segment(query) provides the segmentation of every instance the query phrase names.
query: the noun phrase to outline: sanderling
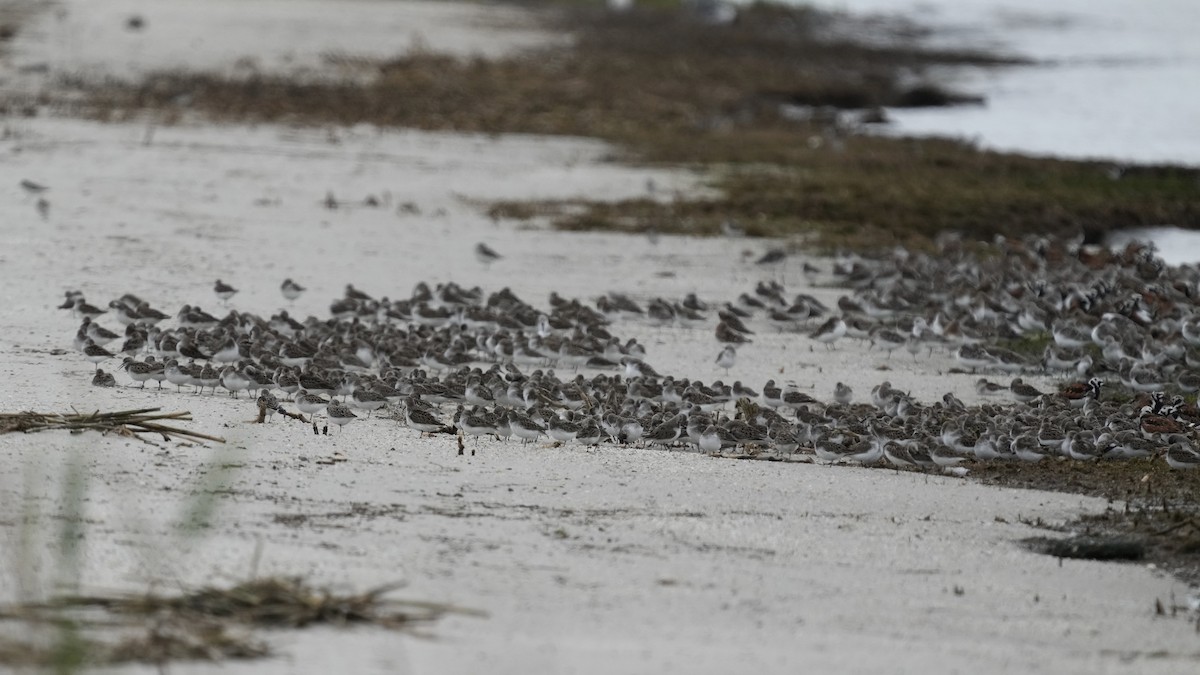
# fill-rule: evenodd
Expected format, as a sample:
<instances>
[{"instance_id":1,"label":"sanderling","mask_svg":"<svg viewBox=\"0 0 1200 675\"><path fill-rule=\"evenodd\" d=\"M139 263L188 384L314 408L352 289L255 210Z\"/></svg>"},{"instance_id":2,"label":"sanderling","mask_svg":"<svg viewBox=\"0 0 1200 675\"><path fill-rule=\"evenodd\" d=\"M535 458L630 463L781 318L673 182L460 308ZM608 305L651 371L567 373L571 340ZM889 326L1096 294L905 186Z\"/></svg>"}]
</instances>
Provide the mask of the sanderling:
<instances>
[{"instance_id":1,"label":"sanderling","mask_svg":"<svg viewBox=\"0 0 1200 675\"><path fill-rule=\"evenodd\" d=\"M670 446L679 438L682 432L681 421L682 423L682 415L677 415L663 422L649 433L643 436L647 443L655 445Z\"/></svg>"},{"instance_id":2,"label":"sanderling","mask_svg":"<svg viewBox=\"0 0 1200 675\"><path fill-rule=\"evenodd\" d=\"M475 437L475 441L479 442L479 437L488 434L496 434L497 428L497 422L488 414L477 407L470 411L465 410L460 404L457 412L454 425L466 435Z\"/></svg>"},{"instance_id":3,"label":"sanderling","mask_svg":"<svg viewBox=\"0 0 1200 675\"><path fill-rule=\"evenodd\" d=\"M754 334L754 331L750 330L741 320L743 317L729 309L722 309L717 311L719 319L735 331L745 334Z\"/></svg>"},{"instance_id":4,"label":"sanderling","mask_svg":"<svg viewBox=\"0 0 1200 675\"><path fill-rule=\"evenodd\" d=\"M1068 457L1077 461L1092 461L1099 458L1099 453L1094 443L1095 439L1094 432L1088 431L1072 432L1063 444L1062 449Z\"/></svg>"},{"instance_id":5,"label":"sanderling","mask_svg":"<svg viewBox=\"0 0 1200 675\"><path fill-rule=\"evenodd\" d=\"M86 359L96 365L97 371L99 368L99 363L115 356L114 354L99 346L89 338L84 343L83 353Z\"/></svg>"},{"instance_id":6,"label":"sanderling","mask_svg":"<svg viewBox=\"0 0 1200 675\"><path fill-rule=\"evenodd\" d=\"M770 265L782 262L787 256L786 250L779 248L775 248L769 250L756 260L756 264L761 265Z\"/></svg>"},{"instance_id":7,"label":"sanderling","mask_svg":"<svg viewBox=\"0 0 1200 675\"><path fill-rule=\"evenodd\" d=\"M720 435L718 427L714 425L709 425L704 430L699 437L697 445L701 451L708 453L716 453L720 451L722 447L722 439Z\"/></svg>"},{"instance_id":8,"label":"sanderling","mask_svg":"<svg viewBox=\"0 0 1200 675\"><path fill-rule=\"evenodd\" d=\"M1013 437L1010 443L1010 449L1013 455L1022 461L1034 463L1042 460L1046 455L1046 451L1041 444L1036 436L1031 432L1027 432Z\"/></svg>"},{"instance_id":9,"label":"sanderling","mask_svg":"<svg viewBox=\"0 0 1200 675\"><path fill-rule=\"evenodd\" d=\"M344 291L344 297L349 300L362 301L368 301L373 299L371 296L357 289L351 284L347 284Z\"/></svg>"},{"instance_id":10,"label":"sanderling","mask_svg":"<svg viewBox=\"0 0 1200 675\"><path fill-rule=\"evenodd\" d=\"M718 355L715 362L718 367L723 368L726 372L735 365L737 356L736 347L731 344L727 344Z\"/></svg>"},{"instance_id":11,"label":"sanderling","mask_svg":"<svg viewBox=\"0 0 1200 675\"><path fill-rule=\"evenodd\" d=\"M372 416L374 411L384 407L387 403L386 397L371 390L363 387L356 387L351 394L350 398L351 402L350 404L359 409L368 411L368 417Z\"/></svg>"},{"instance_id":12,"label":"sanderling","mask_svg":"<svg viewBox=\"0 0 1200 675\"><path fill-rule=\"evenodd\" d=\"M479 242L475 248L475 255L478 261L486 267L490 267L491 264L503 257L485 243Z\"/></svg>"},{"instance_id":13,"label":"sanderling","mask_svg":"<svg viewBox=\"0 0 1200 675\"><path fill-rule=\"evenodd\" d=\"M601 439L603 434L597 422L594 418L589 417L582 422L576 436L576 442L587 447L592 447L598 445Z\"/></svg>"},{"instance_id":14,"label":"sanderling","mask_svg":"<svg viewBox=\"0 0 1200 675\"><path fill-rule=\"evenodd\" d=\"M783 405L782 394L782 388L778 387L773 379L769 379L762 389L762 404L770 408L777 408Z\"/></svg>"},{"instance_id":15,"label":"sanderling","mask_svg":"<svg viewBox=\"0 0 1200 675\"><path fill-rule=\"evenodd\" d=\"M1131 368L1121 375L1122 383L1132 390L1149 393L1163 390L1166 385L1165 378L1158 368L1138 365Z\"/></svg>"},{"instance_id":16,"label":"sanderling","mask_svg":"<svg viewBox=\"0 0 1200 675\"><path fill-rule=\"evenodd\" d=\"M442 430L446 425L440 421L429 412L413 405L406 403L404 407L405 409L405 421L409 427L425 433L430 433Z\"/></svg>"},{"instance_id":17,"label":"sanderling","mask_svg":"<svg viewBox=\"0 0 1200 675\"><path fill-rule=\"evenodd\" d=\"M1014 397L1018 401L1022 403L1030 403L1041 397L1044 393L1032 386L1026 383L1020 378L1015 378L1010 385L1010 389Z\"/></svg>"},{"instance_id":18,"label":"sanderling","mask_svg":"<svg viewBox=\"0 0 1200 675\"><path fill-rule=\"evenodd\" d=\"M987 378L979 378L975 384L975 388L978 395L983 396L994 396L1011 390L1001 384L989 381Z\"/></svg>"},{"instance_id":19,"label":"sanderling","mask_svg":"<svg viewBox=\"0 0 1200 675\"><path fill-rule=\"evenodd\" d=\"M226 302L239 291L236 288L224 283L219 279L217 279L214 285L214 292L221 301Z\"/></svg>"},{"instance_id":20,"label":"sanderling","mask_svg":"<svg viewBox=\"0 0 1200 675\"><path fill-rule=\"evenodd\" d=\"M89 318L85 318L82 327L85 331L87 337L100 346L104 346L120 337L120 335L109 330L94 322Z\"/></svg>"},{"instance_id":21,"label":"sanderling","mask_svg":"<svg viewBox=\"0 0 1200 675\"><path fill-rule=\"evenodd\" d=\"M770 428L770 439L776 451L780 455L790 455L799 447L799 443L796 438L792 427L786 422L778 421Z\"/></svg>"},{"instance_id":22,"label":"sanderling","mask_svg":"<svg viewBox=\"0 0 1200 675\"><path fill-rule=\"evenodd\" d=\"M283 296L287 301L292 302L299 298L300 296L306 289L293 281L291 278L286 278L281 285L281 292Z\"/></svg>"},{"instance_id":23,"label":"sanderling","mask_svg":"<svg viewBox=\"0 0 1200 675\"><path fill-rule=\"evenodd\" d=\"M186 369L175 359L170 359L165 363L164 375L167 381L177 386L177 390L181 390L182 385L193 385L195 382L190 372Z\"/></svg>"},{"instance_id":24,"label":"sanderling","mask_svg":"<svg viewBox=\"0 0 1200 675\"><path fill-rule=\"evenodd\" d=\"M845 321L839 317L832 317L824 323L810 334L809 337L819 342L826 344L828 348L832 348L834 342L846 334L847 330L847 326Z\"/></svg>"},{"instance_id":25,"label":"sanderling","mask_svg":"<svg viewBox=\"0 0 1200 675\"><path fill-rule=\"evenodd\" d=\"M993 367L1002 371L1011 373L1018 372L1022 372L1030 368L1030 362L1022 356L1011 350L993 346L989 346L984 349L985 353L993 359Z\"/></svg>"},{"instance_id":26,"label":"sanderling","mask_svg":"<svg viewBox=\"0 0 1200 675\"><path fill-rule=\"evenodd\" d=\"M621 432L626 443L633 444L639 443L644 438L645 432L645 428L637 418L631 418L622 422L621 427Z\"/></svg>"},{"instance_id":27,"label":"sanderling","mask_svg":"<svg viewBox=\"0 0 1200 675\"><path fill-rule=\"evenodd\" d=\"M907 338L890 329L879 329L873 333L871 338L872 344L887 352L888 358L890 359L892 352L899 348L904 346Z\"/></svg>"},{"instance_id":28,"label":"sanderling","mask_svg":"<svg viewBox=\"0 0 1200 675\"><path fill-rule=\"evenodd\" d=\"M843 456L847 459L863 464L873 464L884 458L884 442L880 439L863 440L847 449L847 453Z\"/></svg>"},{"instance_id":29,"label":"sanderling","mask_svg":"<svg viewBox=\"0 0 1200 675\"><path fill-rule=\"evenodd\" d=\"M350 409L340 402L334 401L330 401L325 408L328 419L339 427L339 432L343 426L358 418Z\"/></svg>"},{"instance_id":30,"label":"sanderling","mask_svg":"<svg viewBox=\"0 0 1200 675\"><path fill-rule=\"evenodd\" d=\"M888 463L897 468L908 468L916 465L916 463L911 455L909 448L893 440L886 440L882 445L884 458Z\"/></svg>"},{"instance_id":31,"label":"sanderling","mask_svg":"<svg viewBox=\"0 0 1200 675\"><path fill-rule=\"evenodd\" d=\"M88 318L93 319L99 317L107 311L94 306L86 302L82 295L74 299L72 307L73 312L77 318Z\"/></svg>"},{"instance_id":32,"label":"sanderling","mask_svg":"<svg viewBox=\"0 0 1200 675\"><path fill-rule=\"evenodd\" d=\"M137 361L128 356L123 359L123 362L120 368L125 370L130 376L133 381L142 383L140 388L144 388L145 382L153 377L155 366L149 364L144 362Z\"/></svg>"},{"instance_id":33,"label":"sanderling","mask_svg":"<svg viewBox=\"0 0 1200 675\"><path fill-rule=\"evenodd\" d=\"M238 398L240 392L251 388L254 384L249 377L244 374L241 369L233 366L226 366L219 371L219 382L230 394L233 398Z\"/></svg>"},{"instance_id":34,"label":"sanderling","mask_svg":"<svg viewBox=\"0 0 1200 675\"><path fill-rule=\"evenodd\" d=\"M310 394L307 390L300 388L295 394L293 398L298 408L301 412L313 415L318 412L325 410L330 402L320 396Z\"/></svg>"},{"instance_id":35,"label":"sanderling","mask_svg":"<svg viewBox=\"0 0 1200 675\"><path fill-rule=\"evenodd\" d=\"M116 382L115 377L110 373L98 368L97 367L91 385L103 387L116 387Z\"/></svg>"},{"instance_id":36,"label":"sanderling","mask_svg":"<svg viewBox=\"0 0 1200 675\"><path fill-rule=\"evenodd\" d=\"M723 343L744 344L752 341L743 334L738 331L725 321L718 321L715 331L715 335L717 340Z\"/></svg>"},{"instance_id":37,"label":"sanderling","mask_svg":"<svg viewBox=\"0 0 1200 675\"><path fill-rule=\"evenodd\" d=\"M630 357L626 357L621 360L625 367L624 373L626 378L634 378L638 377L657 378L661 376L648 364L638 359Z\"/></svg>"},{"instance_id":38,"label":"sanderling","mask_svg":"<svg viewBox=\"0 0 1200 675\"><path fill-rule=\"evenodd\" d=\"M23 179L20 183L20 187L27 193L31 195L40 195L49 189L48 187L28 179Z\"/></svg>"},{"instance_id":39,"label":"sanderling","mask_svg":"<svg viewBox=\"0 0 1200 675\"><path fill-rule=\"evenodd\" d=\"M512 434L522 439L524 443L537 440L546 430L527 416L514 410L510 410L507 414L509 424Z\"/></svg>"},{"instance_id":40,"label":"sanderling","mask_svg":"<svg viewBox=\"0 0 1200 675\"><path fill-rule=\"evenodd\" d=\"M1190 370L1186 370L1179 373L1176 379L1177 386L1185 393L1194 393L1200 390L1200 373Z\"/></svg>"},{"instance_id":41,"label":"sanderling","mask_svg":"<svg viewBox=\"0 0 1200 675\"><path fill-rule=\"evenodd\" d=\"M760 393L751 388L746 386L739 380L734 382L731 388L731 394L734 399L738 399L742 398L753 399L758 398L759 394Z\"/></svg>"},{"instance_id":42,"label":"sanderling","mask_svg":"<svg viewBox=\"0 0 1200 675\"><path fill-rule=\"evenodd\" d=\"M953 467L967 460L969 458L948 447L940 444L936 444L931 447L929 452L931 460L938 466L944 468Z\"/></svg>"},{"instance_id":43,"label":"sanderling","mask_svg":"<svg viewBox=\"0 0 1200 675\"><path fill-rule=\"evenodd\" d=\"M794 383L789 383L784 389L781 395L781 400L782 406L794 410L798 410L805 406L819 403L816 399L809 395L799 391L797 387Z\"/></svg>"},{"instance_id":44,"label":"sanderling","mask_svg":"<svg viewBox=\"0 0 1200 675\"><path fill-rule=\"evenodd\" d=\"M827 439L816 441L813 447L815 456L823 461L830 462L836 462L847 457L849 450L843 444Z\"/></svg>"},{"instance_id":45,"label":"sanderling","mask_svg":"<svg viewBox=\"0 0 1200 675\"><path fill-rule=\"evenodd\" d=\"M990 367L996 363L996 359L979 345L969 343L961 345L955 353L956 359L964 366L968 368L973 372L979 368Z\"/></svg>"},{"instance_id":46,"label":"sanderling","mask_svg":"<svg viewBox=\"0 0 1200 675\"><path fill-rule=\"evenodd\" d=\"M565 443L574 441L580 429L580 425L569 419L564 419L554 415L550 415L546 421L546 434L558 442Z\"/></svg>"},{"instance_id":47,"label":"sanderling","mask_svg":"<svg viewBox=\"0 0 1200 675\"><path fill-rule=\"evenodd\" d=\"M214 396L216 387L220 384L220 373L213 366L211 362L207 362L201 369L197 378L200 388L200 393L203 393L203 388L212 388Z\"/></svg>"},{"instance_id":48,"label":"sanderling","mask_svg":"<svg viewBox=\"0 0 1200 675\"><path fill-rule=\"evenodd\" d=\"M56 306L57 309L66 310L71 310L75 307L76 300L84 298L82 291L76 290L67 290L65 293L65 299L63 304Z\"/></svg>"},{"instance_id":49,"label":"sanderling","mask_svg":"<svg viewBox=\"0 0 1200 675\"><path fill-rule=\"evenodd\" d=\"M1190 441L1180 440L1171 444L1168 448L1165 454L1165 459L1168 465L1173 469L1195 469L1200 468L1200 454L1193 448Z\"/></svg>"}]
</instances>

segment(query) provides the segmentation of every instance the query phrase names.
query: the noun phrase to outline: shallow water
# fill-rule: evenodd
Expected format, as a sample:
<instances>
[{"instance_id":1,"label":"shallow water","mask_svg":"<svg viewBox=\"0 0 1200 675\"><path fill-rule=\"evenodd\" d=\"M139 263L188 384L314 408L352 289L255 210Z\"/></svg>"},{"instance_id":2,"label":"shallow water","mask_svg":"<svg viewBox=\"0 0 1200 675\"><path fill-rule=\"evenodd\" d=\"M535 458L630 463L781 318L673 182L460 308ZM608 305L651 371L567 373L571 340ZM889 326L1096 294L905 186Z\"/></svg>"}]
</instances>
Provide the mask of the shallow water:
<instances>
[{"instance_id":1,"label":"shallow water","mask_svg":"<svg viewBox=\"0 0 1200 675\"><path fill-rule=\"evenodd\" d=\"M1188 230L1176 227L1165 226L1163 227L1136 228L1114 233L1108 239L1108 245L1117 249L1122 248L1131 241L1144 241L1152 243L1157 248L1157 254L1167 263L1172 265L1195 264L1200 261L1200 231Z\"/></svg>"},{"instance_id":2,"label":"shallow water","mask_svg":"<svg viewBox=\"0 0 1200 675\"><path fill-rule=\"evenodd\" d=\"M944 109L892 111L895 133L949 135L974 139L985 147L1075 158L1105 158L1119 162L1200 164L1200 90L1193 86L1200 68L1200 3L1183 0L1156 0L1153 11L1123 0L1063 0L1051 4L1027 0L817 0L812 4L851 12L899 14L938 29L937 44L994 49L1036 60L1038 65L997 69L969 69L953 77L959 87L986 97L986 105Z\"/></svg>"},{"instance_id":3,"label":"shallow water","mask_svg":"<svg viewBox=\"0 0 1200 675\"><path fill-rule=\"evenodd\" d=\"M1031 0L812 0L813 5L856 13L898 14L937 29L936 44L993 49L1034 59L1038 65L992 69L964 69L952 74L950 82L963 90L985 96L985 105L950 108L888 111L893 121L886 133L949 136L972 139L981 147L1071 158L1099 158L1121 163L1171 163L1200 166L1200 88L1194 86L1200 66L1200 4L1189 0L1155 0L1152 8L1123 0L1061 0L1052 4ZM1166 261L1173 264L1200 262L1200 235L1163 223L1163 227L1143 228L1115 234L1111 243L1118 246L1133 238L1152 242Z\"/></svg>"}]
</instances>

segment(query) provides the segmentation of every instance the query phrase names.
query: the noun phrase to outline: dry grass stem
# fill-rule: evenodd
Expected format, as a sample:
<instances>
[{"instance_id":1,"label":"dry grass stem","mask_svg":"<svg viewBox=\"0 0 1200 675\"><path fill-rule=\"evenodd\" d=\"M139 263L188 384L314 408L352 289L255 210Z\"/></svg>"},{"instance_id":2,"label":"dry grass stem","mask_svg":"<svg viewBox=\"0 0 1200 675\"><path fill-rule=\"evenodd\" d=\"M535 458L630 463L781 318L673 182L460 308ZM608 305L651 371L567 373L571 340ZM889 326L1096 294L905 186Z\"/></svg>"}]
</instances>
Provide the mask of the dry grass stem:
<instances>
[{"instance_id":1,"label":"dry grass stem","mask_svg":"<svg viewBox=\"0 0 1200 675\"><path fill-rule=\"evenodd\" d=\"M140 409L102 413L98 411L90 413L39 413L30 411L0 414L0 434L17 432L24 433L64 429L76 433L88 430L134 436L144 433L160 434L166 440L177 437L225 443L223 438L181 428L159 424L160 420L191 421L190 412L157 413L161 408Z\"/></svg>"}]
</instances>

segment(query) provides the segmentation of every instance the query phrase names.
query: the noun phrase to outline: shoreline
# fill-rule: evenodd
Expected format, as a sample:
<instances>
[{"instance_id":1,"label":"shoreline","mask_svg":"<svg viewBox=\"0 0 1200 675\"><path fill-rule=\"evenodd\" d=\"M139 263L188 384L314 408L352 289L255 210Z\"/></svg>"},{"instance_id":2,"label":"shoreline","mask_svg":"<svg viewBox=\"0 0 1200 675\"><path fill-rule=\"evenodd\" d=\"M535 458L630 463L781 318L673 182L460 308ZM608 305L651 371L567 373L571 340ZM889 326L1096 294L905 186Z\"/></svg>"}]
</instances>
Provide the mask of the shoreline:
<instances>
[{"instance_id":1,"label":"shoreline","mask_svg":"<svg viewBox=\"0 0 1200 675\"><path fill-rule=\"evenodd\" d=\"M1055 524L1105 512L1111 503L1099 497L993 487L949 477L853 467L723 460L692 453L465 441L477 454L459 456L452 437L426 437L378 415L316 437L304 425L252 424L252 401L88 385L94 366L69 348L78 321L53 308L66 288L80 287L94 303L134 291L164 310L196 302L215 312L213 278L241 288L228 307L267 315L285 307L278 282L290 276L310 289L290 310L323 318L348 281L376 296L405 297L419 281L506 288L542 309L551 290L586 301L615 290L638 298L698 296L720 303L771 279L834 304L844 289L829 287L831 260L795 252L775 271L754 264L773 240L562 232L493 221L478 204L519 199L613 201L704 194L703 177L694 171L613 163L614 147L597 141L527 135L434 133L369 127L182 124L158 126L148 144L145 125L39 117L9 122L15 133L1 141L0 212L7 242L0 265L16 292L1 312L10 330L0 340L4 409L124 409L153 405L193 411L192 427L228 438L222 449L174 443L153 447L114 435L0 435L0 449L20 468L0 477L0 502L34 509L30 532L8 517L0 526L1 548L15 553L29 536L43 571L63 562L53 546L69 501L63 482L73 462L88 476L79 577L87 588L140 590L228 582L254 573L296 575L356 590L404 580L403 596L485 610L488 618L448 617L432 625L433 642L382 631L321 629L268 636L285 658L220 664L222 672L479 672L663 672L793 672L804 664L826 670L1192 672L1196 638L1189 622L1155 617L1155 603L1186 597L1188 586L1148 566L1059 560L1030 552L1017 542ZM621 320L614 327L645 344L656 369L708 380L793 380L824 401L839 378L853 383L860 399L885 378L928 403L950 390L974 405L974 374L956 373L949 354L888 356L848 341L825 353L808 339L761 330L728 373L717 368L711 322L695 329ZM0 601L49 593L56 579L0 576ZM192 524L186 506L197 498L213 499L213 514ZM486 267L472 253L481 241L505 257ZM27 195L18 186L25 179L50 185L42 197ZM212 664L172 663L183 672L208 672ZM823 270L810 281L804 262Z\"/></svg>"},{"instance_id":2,"label":"shoreline","mask_svg":"<svg viewBox=\"0 0 1200 675\"><path fill-rule=\"evenodd\" d=\"M1200 169L1044 159L986 151L962 139L894 139L863 132L894 106L950 103L962 96L946 88L940 73L948 66L1016 67L1014 58L974 51L936 48L912 37L882 45L828 39L830 17L812 10L753 4L728 25L706 23L684 10L636 9L620 14L592 8L542 7L531 16L572 43L511 50L491 59L463 58L462 46L440 49L434 44L386 59L371 58L332 60L323 78L295 78L252 66L234 72L158 71L139 80L71 76L69 96L44 95L44 105L94 119L170 123L191 117L226 124L278 123L312 127L358 125L488 133L528 133L603 139L617 148L613 158L637 164L704 171L712 189L703 195L680 195L668 201L637 196L616 202L579 198L565 202L523 199L494 205L497 213L540 214L560 229L715 234L727 220L736 222L752 236L793 238L819 250L876 250L896 245L927 250L939 231L957 230L979 240L1039 233L1070 237L1082 232L1094 243L1110 231L1196 220L1190 197ZM114 60L137 59L114 42ZM803 120L791 113L799 105L811 110ZM282 46L268 41L262 51L274 55Z\"/></svg>"},{"instance_id":3,"label":"shoreline","mask_svg":"<svg viewBox=\"0 0 1200 675\"><path fill-rule=\"evenodd\" d=\"M1003 672L1012 664L1001 643L1038 644L1028 657L1042 668L1114 667L1125 659L1158 672L1184 672L1194 636L1189 623L1154 619L1154 600L1186 596L1185 586L1146 567L1057 560L1025 550L1016 541L1039 533L1029 519L1060 522L1105 510L1105 499L990 487L959 479L873 469L723 460L688 453L467 442L478 454L458 457L451 437L425 439L387 419L361 420L328 437L315 437L302 425L252 425L253 404L220 396L88 387L93 366L63 347L76 321L52 308L61 289L32 289L8 310L15 333L3 346L10 409L125 409L153 404L192 411L196 428L227 437L229 448L150 447L120 438L50 434L0 437L4 453L33 472L12 472L2 481L5 503L20 503L22 493L60 495L57 479L72 455L95 477L84 507L90 533L82 575L90 587L135 589L148 578L189 585L245 577L256 546L265 546L260 573L295 574L360 590L402 577L410 583L404 595L487 611L488 619L446 618L432 627L440 642L321 632L279 642L295 659L356 640L362 670L381 660L399 669L469 672L480 658L500 672L599 667L594 654L617 652L626 671L678 665L719 671L750 662L767 672L789 671L798 635L815 661L833 667L859 667L863 640L889 653L904 647L907 667L969 663L985 672ZM645 182L639 171L581 161L580 147L560 139L480 139L406 132L345 136L331 149L319 134L302 141L286 129L164 128L152 146L141 146L139 127L39 120L52 142L28 143L6 184L35 164L58 175L49 227L33 229L5 266L13 278L34 280L47 253L96 300L140 290L157 306L208 300L207 270L242 289L232 307L269 311L281 306L277 277L292 276L310 288L295 313L315 313L349 281L372 293L403 295L417 278L513 288L540 306L549 290L590 298L601 269L619 269L604 290L723 298L763 273L720 239L662 236L657 243L624 235L560 233L507 228L451 197L462 183L448 178L471 164L501 193L527 188L510 177L526 162L547 166L538 183L553 174L614 197ZM692 374L717 351L709 330L618 325L645 343L657 368ZM194 495L212 463L236 467L207 528L163 559L150 552L174 539L180 496ZM423 216L361 208L329 212L320 200L337 180L362 181L386 166L394 204L412 200ZM886 355L848 343L829 353L798 351L781 376L826 385L863 362L887 365ZM777 376L786 336L761 335L728 376L714 368L702 375L754 382ZM867 382L889 379L907 388L926 372L923 401L940 396L946 366L934 357L907 371L860 371ZM14 235L38 216L17 199L6 220ZM478 240L507 256L487 270L469 253ZM916 606L924 619L899 634L878 632L878 622L903 623ZM772 649L735 640L745 625L756 626ZM126 193L109 186L138 184L153 166L157 188ZM126 223L112 228L83 228L80 218ZM295 156L307 157L303 175L282 169ZM191 206L172 216L157 209L165 201ZM1142 659L1157 650L1181 655L1182 661ZM246 210L266 189L278 202ZM0 594L11 599L21 588L5 578ZM408 180L399 175L396 157L409 157ZM1034 636L1065 633L1071 635L1047 644ZM222 668L276 668L269 661ZM1021 622L999 621L1017 607ZM437 181L418 177L438 165ZM323 465L336 452L350 461ZM40 512L63 508L53 497ZM258 180L245 180L252 158ZM784 279L800 290L802 274ZM103 179L88 168L108 166ZM156 264L139 264L151 250Z\"/></svg>"}]
</instances>

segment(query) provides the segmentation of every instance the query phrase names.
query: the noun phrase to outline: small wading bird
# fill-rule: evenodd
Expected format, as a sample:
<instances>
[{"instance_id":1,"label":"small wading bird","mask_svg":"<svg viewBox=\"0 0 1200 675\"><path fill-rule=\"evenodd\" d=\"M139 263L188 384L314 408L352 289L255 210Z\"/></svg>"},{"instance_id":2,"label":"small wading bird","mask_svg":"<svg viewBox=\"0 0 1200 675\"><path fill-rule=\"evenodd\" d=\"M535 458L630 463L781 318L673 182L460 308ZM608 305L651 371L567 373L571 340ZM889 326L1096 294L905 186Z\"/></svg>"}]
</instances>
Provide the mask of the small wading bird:
<instances>
[{"instance_id":1,"label":"small wading bird","mask_svg":"<svg viewBox=\"0 0 1200 675\"><path fill-rule=\"evenodd\" d=\"M300 296L306 289L293 281L291 278L286 278L281 285L281 292L285 299L292 302L299 298Z\"/></svg>"},{"instance_id":2,"label":"small wading bird","mask_svg":"<svg viewBox=\"0 0 1200 675\"><path fill-rule=\"evenodd\" d=\"M27 179L23 179L20 183L20 185L27 194L32 195L38 195L50 189L46 186Z\"/></svg>"},{"instance_id":3,"label":"small wading bird","mask_svg":"<svg viewBox=\"0 0 1200 675\"><path fill-rule=\"evenodd\" d=\"M239 291L237 289L225 283L221 280L217 279L214 285L214 292L221 301L226 302Z\"/></svg>"},{"instance_id":4,"label":"small wading bird","mask_svg":"<svg viewBox=\"0 0 1200 675\"><path fill-rule=\"evenodd\" d=\"M721 351L716 358L716 363L718 367L723 368L726 372L735 365L737 354L736 347L731 344L727 344Z\"/></svg>"},{"instance_id":5,"label":"small wading bird","mask_svg":"<svg viewBox=\"0 0 1200 675\"><path fill-rule=\"evenodd\" d=\"M478 261L486 267L503 257L482 241L475 246L475 254Z\"/></svg>"}]
</instances>

